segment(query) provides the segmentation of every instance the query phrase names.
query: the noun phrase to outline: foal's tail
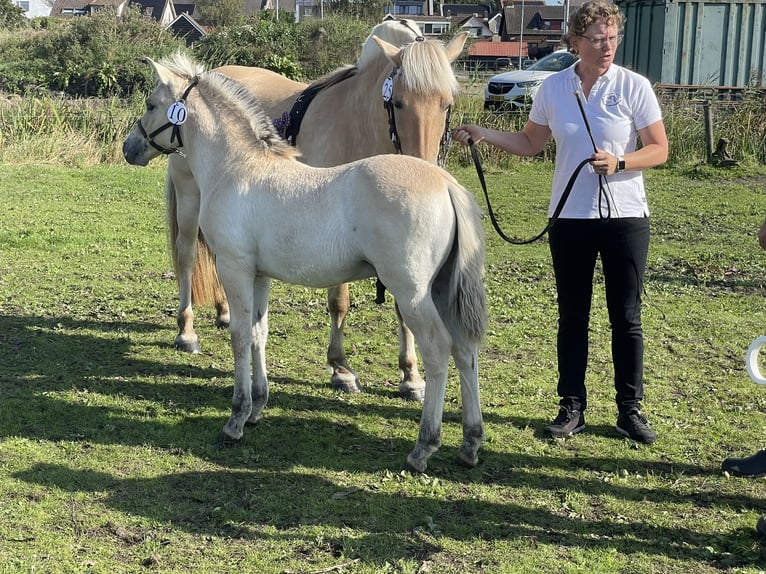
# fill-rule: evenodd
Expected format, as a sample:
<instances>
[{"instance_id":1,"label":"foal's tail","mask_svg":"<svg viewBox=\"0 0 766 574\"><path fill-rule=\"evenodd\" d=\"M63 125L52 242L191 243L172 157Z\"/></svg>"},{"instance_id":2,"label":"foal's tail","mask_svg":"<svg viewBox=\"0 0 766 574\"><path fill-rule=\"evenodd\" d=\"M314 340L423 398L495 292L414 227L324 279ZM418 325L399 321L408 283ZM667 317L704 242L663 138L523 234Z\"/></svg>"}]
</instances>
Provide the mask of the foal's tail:
<instances>
[{"instance_id":1,"label":"foal's tail","mask_svg":"<svg viewBox=\"0 0 766 574\"><path fill-rule=\"evenodd\" d=\"M452 253L440 274L448 273L449 285L448 297L450 314L466 338L478 342L483 338L487 328L486 295L484 281L485 244L480 210L473 196L453 179L449 185L449 191L457 222L455 242Z\"/></svg>"},{"instance_id":2,"label":"foal's tail","mask_svg":"<svg viewBox=\"0 0 766 574\"><path fill-rule=\"evenodd\" d=\"M203 234L199 230L196 247L197 253L192 278L192 305L217 304L225 299L225 295L219 278L216 271L214 255L205 241ZM177 196L176 187L171 175L172 170L168 169L165 191L166 207L166 214L168 229L168 243L172 258L176 279L180 276L177 245L177 240L179 229L177 215Z\"/></svg>"}]
</instances>

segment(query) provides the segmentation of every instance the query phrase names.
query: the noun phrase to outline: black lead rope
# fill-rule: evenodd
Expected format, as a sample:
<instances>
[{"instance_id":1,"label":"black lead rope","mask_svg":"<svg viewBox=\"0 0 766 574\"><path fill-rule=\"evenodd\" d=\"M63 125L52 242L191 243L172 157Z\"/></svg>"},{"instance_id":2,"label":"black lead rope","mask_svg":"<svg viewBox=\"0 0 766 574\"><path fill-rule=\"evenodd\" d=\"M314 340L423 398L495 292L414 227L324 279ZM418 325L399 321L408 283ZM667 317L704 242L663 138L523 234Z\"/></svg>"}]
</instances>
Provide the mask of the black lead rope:
<instances>
[{"instance_id":1,"label":"black lead rope","mask_svg":"<svg viewBox=\"0 0 766 574\"><path fill-rule=\"evenodd\" d=\"M580 163L574 171L569 180L560 199L559 200L553 213L544 229L539 233L530 239L522 240L511 238L503 232L498 223L491 205L480 159L473 140L469 138L468 142L473 160L484 194L488 208L488 213L493 226L496 231L502 239L509 243L517 245L523 245L532 243L543 237L553 226L557 220L572 190L576 180L583 167L591 162L592 158L587 158Z\"/></svg>"}]
</instances>

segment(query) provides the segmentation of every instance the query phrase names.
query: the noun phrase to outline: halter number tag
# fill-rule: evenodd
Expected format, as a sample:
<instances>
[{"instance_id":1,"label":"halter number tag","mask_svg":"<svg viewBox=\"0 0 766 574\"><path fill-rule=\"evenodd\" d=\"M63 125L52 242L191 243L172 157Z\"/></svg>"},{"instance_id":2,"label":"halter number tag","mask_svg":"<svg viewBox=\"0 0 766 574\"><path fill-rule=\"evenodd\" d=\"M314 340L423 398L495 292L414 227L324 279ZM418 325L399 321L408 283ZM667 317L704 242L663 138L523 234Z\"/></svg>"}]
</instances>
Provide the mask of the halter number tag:
<instances>
[{"instance_id":1,"label":"halter number tag","mask_svg":"<svg viewBox=\"0 0 766 574\"><path fill-rule=\"evenodd\" d=\"M387 77L382 86L382 96L384 101L388 102L391 100L393 92L393 79L390 75L389 77Z\"/></svg>"},{"instance_id":2,"label":"halter number tag","mask_svg":"<svg viewBox=\"0 0 766 574\"><path fill-rule=\"evenodd\" d=\"M177 101L169 106L167 113L167 117L170 123L174 125L182 125L186 121L188 113L185 105L182 101Z\"/></svg>"}]
</instances>

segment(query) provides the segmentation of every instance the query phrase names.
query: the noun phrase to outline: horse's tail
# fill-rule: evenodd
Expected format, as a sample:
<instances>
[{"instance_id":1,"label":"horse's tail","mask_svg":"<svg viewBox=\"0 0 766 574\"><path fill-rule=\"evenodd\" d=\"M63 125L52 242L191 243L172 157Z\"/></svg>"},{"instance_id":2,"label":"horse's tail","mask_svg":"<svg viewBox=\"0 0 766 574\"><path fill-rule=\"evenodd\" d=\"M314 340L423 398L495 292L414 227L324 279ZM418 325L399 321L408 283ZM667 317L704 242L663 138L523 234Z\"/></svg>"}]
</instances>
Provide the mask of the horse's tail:
<instances>
[{"instance_id":1,"label":"horse's tail","mask_svg":"<svg viewBox=\"0 0 766 574\"><path fill-rule=\"evenodd\" d=\"M225 300L224 292L216 271L214 255L207 244L200 230L197 241L197 253L192 278L192 305L216 304L220 301ZM174 271L178 279L180 273L178 260L177 241L179 230L177 216L177 194L175 184L168 169L165 192L168 236L168 245L171 253Z\"/></svg>"},{"instance_id":2,"label":"horse's tail","mask_svg":"<svg viewBox=\"0 0 766 574\"><path fill-rule=\"evenodd\" d=\"M486 295L484 281L485 246L481 212L472 195L453 179L448 186L452 204L456 217L456 234L452 252L441 274L447 273L449 278L448 297L448 311L458 327L466 338L478 342L484 337L487 327Z\"/></svg>"}]
</instances>

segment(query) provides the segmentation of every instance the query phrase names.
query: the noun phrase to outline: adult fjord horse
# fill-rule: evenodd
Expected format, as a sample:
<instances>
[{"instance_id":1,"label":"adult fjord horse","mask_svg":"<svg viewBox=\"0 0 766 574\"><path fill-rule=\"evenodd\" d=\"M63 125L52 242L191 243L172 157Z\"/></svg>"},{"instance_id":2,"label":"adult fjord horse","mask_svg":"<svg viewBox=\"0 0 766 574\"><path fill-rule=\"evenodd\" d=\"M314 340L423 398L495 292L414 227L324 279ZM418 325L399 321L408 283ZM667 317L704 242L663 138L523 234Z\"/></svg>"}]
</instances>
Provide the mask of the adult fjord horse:
<instances>
[{"instance_id":1,"label":"adult fjord horse","mask_svg":"<svg viewBox=\"0 0 766 574\"><path fill-rule=\"evenodd\" d=\"M265 354L268 320L268 296L271 279L319 288L378 275L397 300L401 315L414 333L426 371L426 386L418 439L406 462L414 471L425 472L428 457L440 447L443 407L450 354L459 372L463 413L463 440L457 455L463 463L473 466L478 462L477 452L484 436L478 388L478 347L486 329L486 297L484 289L484 245L480 211L471 194L444 170L424 160L400 155L380 155L332 168L317 168L297 162L293 149L281 139L251 93L235 81L219 73L205 71L180 54L159 64L147 59L155 74L155 89L146 100L146 111L124 142L122 151L129 164L146 165L152 158L181 148L200 191L199 226L215 253L217 266L230 306L235 385L231 417L221 432L224 440L240 440L246 423L256 423L268 399L268 386Z\"/></svg>"},{"instance_id":2,"label":"adult fjord horse","mask_svg":"<svg viewBox=\"0 0 766 574\"><path fill-rule=\"evenodd\" d=\"M312 84L319 90L305 111L297 138L301 161L313 166L328 167L379 154L394 153L392 129L402 153L435 162L449 121L449 110L459 86L450 65L463 49L467 35L459 34L447 45L435 40L424 41L414 21L386 21L374 28L364 45L356 65L343 67ZM185 160L176 154L170 157L166 189L171 248L179 289L177 349L199 352L198 337L194 330L192 305L214 301L218 312L216 323L222 327L228 325L228 305L216 275L213 257L201 239L198 243L199 192ZM236 66L225 66L215 70L239 81L255 94L269 117L282 119L307 86L265 69ZM328 289L328 308L332 322L326 361L332 368L331 383L333 387L348 391L360 391L358 378L348 363L344 348L343 329L349 306L348 284L342 284ZM400 342L399 365L401 374L400 393L405 398L422 400L425 384L419 372L413 337L397 310ZM390 105L384 107L382 89L387 83L392 87Z\"/></svg>"}]
</instances>

